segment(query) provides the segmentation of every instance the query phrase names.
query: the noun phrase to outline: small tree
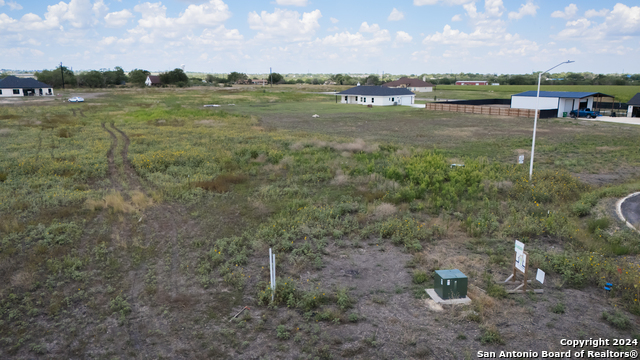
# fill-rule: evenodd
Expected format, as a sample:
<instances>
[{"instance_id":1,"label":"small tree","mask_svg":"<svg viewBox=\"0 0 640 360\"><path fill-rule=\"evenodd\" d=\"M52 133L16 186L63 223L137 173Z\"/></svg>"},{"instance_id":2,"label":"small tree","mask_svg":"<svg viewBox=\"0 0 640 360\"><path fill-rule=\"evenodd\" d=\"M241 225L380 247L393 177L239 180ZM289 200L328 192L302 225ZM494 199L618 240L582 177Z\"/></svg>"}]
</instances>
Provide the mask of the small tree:
<instances>
[{"instance_id":1,"label":"small tree","mask_svg":"<svg viewBox=\"0 0 640 360\"><path fill-rule=\"evenodd\" d=\"M78 75L77 80L78 85L83 87L96 88L100 88L105 86L105 79L103 75L100 71L93 70L88 72L84 72Z\"/></svg>"},{"instance_id":2,"label":"small tree","mask_svg":"<svg viewBox=\"0 0 640 360\"><path fill-rule=\"evenodd\" d=\"M179 86L183 86L187 85L189 81L188 77L181 68L176 68L174 70L160 74L160 80L162 84L174 84Z\"/></svg>"},{"instance_id":3,"label":"small tree","mask_svg":"<svg viewBox=\"0 0 640 360\"><path fill-rule=\"evenodd\" d=\"M273 84L277 84L282 82L284 78L281 74L275 72L270 74L269 82Z\"/></svg>"},{"instance_id":4,"label":"small tree","mask_svg":"<svg viewBox=\"0 0 640 360\"><path fill-rule=\"evenodd\" d=\"M245 80L248 78L246 74L244 73L233 72L228 75L228 79L229 83L235 83L239 80Z\"/></svg>"},{"instance_id":5,"label":"small tree","mask_svg":"<svg viewBox=\"0 0 640 360\"><path fill-rule=\"evenodd\" d=\"M131 83L139 85L144 85L145 82L150 73L149 71L140 69L135 69L128 73L129 80Z\"/></svg>"}]
</instances>

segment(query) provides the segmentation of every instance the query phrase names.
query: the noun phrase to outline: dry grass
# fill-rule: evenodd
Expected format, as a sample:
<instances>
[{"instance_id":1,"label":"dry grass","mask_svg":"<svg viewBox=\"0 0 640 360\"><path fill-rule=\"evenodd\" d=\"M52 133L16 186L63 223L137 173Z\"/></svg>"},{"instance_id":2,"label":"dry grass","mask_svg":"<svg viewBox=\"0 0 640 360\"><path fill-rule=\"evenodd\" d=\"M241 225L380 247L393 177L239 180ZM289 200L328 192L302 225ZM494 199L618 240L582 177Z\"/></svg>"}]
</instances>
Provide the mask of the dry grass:
<instances>
[{"instance_id":1,"label":"dry grass","mask_svg":"<svg viewBox=\"0 0 640 360\"><path fill-rule=\"evenodd\" d=\"M115 213L126 213L130 212L134 209L133 206L125 201L122 195L119 191L113 191L105 196L104 200L105 204L105 207L110 208Z\"/></svg>"},{"instance_id":2,"label":"dry grass","mask_svg":"<svg viewBox=\"0 0 640 360\"><path fill-rule=\"evenodd\" d=\"M312 146L320 148L328 147L334 150L343 152L344 157L344 152L349 153L354 153L363 152L370 153L378 150L379 148L378 144L369 145L365 143L363 139L357 139L353 142L349 143L345 143L327 142L319 140L312 140L304 142L296 142L290 146L290 150L297 151L302 150L306 146Z\"/></svg>"},{"instance_id":3,"label":"dry grass","mask_svg":"<svg viewBox=\"0 0 640 360\"><path fill-rule=\"evenodd\" d=\"M397 209L395 205L388 203L382 203L378 205L377 205L374 210L374 216L379 219L385 218L395 214L397 211Z\"/></svg>"},{"instance_id":4,"label":"dry grass","mask_svg":"<svg viewBox=\"0 0 640 360\"><path fill-rule=\"evenodd\" d=\"M197 121L194 121L194 125L214 126L220 126L225 124L221 122L214 120L201 120Z\"/></svg>"},{"instance_id":5,"label":"dry grass","mask_svg":"<svg viewBox=\"0 0 640 360\"><path fill-rule=\"evenodd\" d=\"M11 133L12 131L12 130L7 128L4 128L0 129L0 136L5 136Z\"/></svg>"},{"instance_id":6,"label":"dry grass","mask_svg":"<svg viewBox=\"0 0 640 360\"><path fill-rule=\"evenodd\" d=\"M2 215L4 216L0 216L0 230L5 233L10 233L19 231L21 227L20 226L16 217L15 216L7 215Z\"/></svg>"},{"instance_id":7,"label":"dry grass","mask_svg":"<svg viewBox=\"0 0 640 360\"><path fill-rule=\"evenodd\" d=\"M228 192L230 190L230 186L234 184L239 184L245 182L248 178L244 175L223 174L217 177L213 180L207 181L194 182L192 186L201 188L208 191L212 191L220 193Z\"/></svg>"},{"instance_id":8,"label":"dry grass","mask_svg":"<svg viewBox=\"0 0 640 360\"><path fill-rule=\"evenodd\" d=\"M263 153L256 157L256 158L251 160L251 162L263 163L267 161L267 155Z\"/></svg>"},{"instance_id":9,"label":"dry grass","mask_svg":"<svg viewBox=\"0 0 640 360\"><path fill-rule=\"evenodd\" d=\"M479 290L478 288L470 286L468 289L467 295L471 298L473 307L475 311L480 317L481 321L485 322L484 321L494 315L496 311L497 300L496 300L485 293Z\"/></svg>"},{"instance_id":10,"label":"dry grass","mask_svg":"<svg viewBox=\"0 0 640 360\"><path fill-rule=\"evenodd\" d=\"M131 193L131 201L135 208L139 210L143 210L152 205L154 201L150 198L149 198L144 194L140 191L136 190Z\"/></svg>"},{"instance_id":11,"label":"dry grass","mask_svg":"<svg viewBox=\"0 0 640 360\"><path fill-rule=\"evenodd\" d=\"M336 176L334 178L331 182L332 185L337 185L339 186L349 184L349 176L344 174L345 173L341 170L337 170L336 172Z\"/></svg>"},{"instance_id":12,"label":"dry grass","mask_svg":"<svg viewBox=\"0 0 640 360\"><path fill-rule=\"evenodd\" d=\"M35 275L33 271L23 270L14 274L11 278L11 282L12 286L20 288L29 289L35 279Z\"/></svg>"}]
</instances>

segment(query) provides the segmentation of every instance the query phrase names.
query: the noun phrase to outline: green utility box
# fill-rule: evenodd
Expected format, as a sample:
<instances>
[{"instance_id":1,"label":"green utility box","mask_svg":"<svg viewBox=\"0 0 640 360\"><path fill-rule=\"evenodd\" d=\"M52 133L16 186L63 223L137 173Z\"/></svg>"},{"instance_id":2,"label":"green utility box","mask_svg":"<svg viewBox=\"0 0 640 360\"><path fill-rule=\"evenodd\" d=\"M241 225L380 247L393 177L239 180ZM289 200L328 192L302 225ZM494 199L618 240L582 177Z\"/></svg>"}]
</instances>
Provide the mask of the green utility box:
<instances>
[{"instance_id":1,"label":"green utility box","mask_svg":"<svg viewBox=\"0 0 640 360\"><path fill-rule=\"evenodd\" d=\"M436 270L434 278L434 291L443 299L465 298L467 296L468 278L459 269L455 269L451 270Z\"/></svg>"},{"instance_id":2,"label":"green utility box","mask_svg":"<svg viewBox=\"0 0 640 360\"><path fill-rule=\"evenodd\" d=\"M567 112L563 112L563 117L567 117L568 113Z\"/></svg>"}]
</instances>

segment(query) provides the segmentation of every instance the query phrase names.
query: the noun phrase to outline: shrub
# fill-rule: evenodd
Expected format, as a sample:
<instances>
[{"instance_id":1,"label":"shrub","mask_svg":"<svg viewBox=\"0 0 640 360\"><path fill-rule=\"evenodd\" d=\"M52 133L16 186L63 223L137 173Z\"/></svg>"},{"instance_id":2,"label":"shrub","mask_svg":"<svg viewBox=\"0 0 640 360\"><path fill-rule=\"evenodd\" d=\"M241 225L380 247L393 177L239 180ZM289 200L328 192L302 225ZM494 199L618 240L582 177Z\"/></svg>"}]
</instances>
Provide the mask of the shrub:
<instances>
[{"instance_id":1,"label":"shrub","mask_svg":"<svg viewBox=\"0 0 640 360\"><path fill-rule=\"evenodd\" d=\"M337 304L340 308L340 309L344 310L352 307L353 300L350 297L346 288L342 288L337 290L336 294L337 300Z\"/></svg>"},{"instance_id":2,"label":"shrub","mask_svg":"<svg viewBox=\"0 0 640 360\"><path fill-rule=\"evenodd\" d=\"M192 183L193 187L201 188L205 190L210 191L221 193L228 192L230 189L230 185L235 184L239 184L245 182L248 178L244 175L239 175L225 174L219 176L212 180L206 181L201 181Z\"/></svg>"},{"instance_id":3,"label":"shrub","mask_svg":"<svg viewBox=\"0 0 640 360\"><path fill-rule=\"evenodd\" d=\"M426 271L422 270L415 270L413 273L412 279L413 283L418 284L422 284L428 281L429 277L429 276Z\"/></svg>"},{"instance_id":4,"label":"shrub","mask_svg":"<svg viewBox=\"0 0 640 360\"><path fill-rule=\"evenodd\" d=\"M561 314L565 313L565 304L561 303L557 303L559 304L554 305L551 309L552 312L557 314Z\"/></svg>"},{"instance_id":5,"label":"shrub","mask_svg":"<svg viewBox=\"0 0 640 360\"><path fill-rule=\"evenodd\" d=\"M495 326L488 326L483 329L480 338L480 342L483 344L487 344L502 345L506 342L502 339L501 335Z\"/></svg>"},{"instance_id":6,"label":"shrub","mask_svg":"<svg viewBox=\"0 0 640 360\"><path fill-rule=\"evenodd\" d=\"M348 320L351 322L355 323L359 321L360 319L359 315L356 313L351 313L350 315L349 313Z\"/></svg>"},{"instance_id":7,"label":"shrub","mask_svg":"<svg viewBox=\"0 0 640 360\"><path fill-rule=\"evenodd\" d=\"M290 333L287 328L283 325L279 325L276 327L277 337L278 339L285 340L289 339L290 335Z\"/></svg>"},{"instance_id":8,"label":"shrub","mask_svg":"<svg viewBox=\"0 0 640 360\"><path fill-rule=\"evenodd\" d=\"M631 321L619 310L614 311L616 312L611 313L607 312L603 312L602 315L603 319L607 321L611 325L619 329L628 329L631 325Z\"/></svg>"},{"instance_id":9,"label":"shrub","mask_svg":"<svg viewBox=\"0 0 640 360\"><path fill-rule=\"evenodd\" d=\"M609 218L605 217L605 218L596 219L588 221L588 231L591 233L595 233L598 229L602 230L606 230L610 225L610 221Z\"/></svg>"}]
</instances>

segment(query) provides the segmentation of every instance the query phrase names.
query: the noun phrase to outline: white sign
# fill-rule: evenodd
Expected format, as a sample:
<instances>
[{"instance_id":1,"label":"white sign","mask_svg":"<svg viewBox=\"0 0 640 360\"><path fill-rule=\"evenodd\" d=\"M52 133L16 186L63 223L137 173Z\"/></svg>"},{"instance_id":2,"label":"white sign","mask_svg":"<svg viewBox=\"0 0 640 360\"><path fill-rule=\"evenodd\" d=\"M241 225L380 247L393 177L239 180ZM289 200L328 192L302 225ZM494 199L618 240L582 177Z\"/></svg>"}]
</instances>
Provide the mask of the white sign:
<instances>
[{"instance_id":1,"label":"white sign","mask_svg":"<svg viewBox=\"0 0 640 360\"><path fill-rule=\"evenodd\" d=\"M525 272L526 265L527 261L527 257L525 253L521 252L522 253L517 253L516 256L515 268L523 273Z\"/></svg>"},{"instance_id":2,"label":"white sign","mask_svg":"<svg viewBox=\"0 0 640 360\"><path fill-rule=\"evenodd\" d=\"M515 251L517 254L518 255L524 251L524 244L521 242L517 240L515 240Z\"/></svg>"},{"instance_id":3,"label":"white sign","mask_svg":"<svg viewBox=\"0 0 640 360\"><path fill-rule=\"evenodd\" d=\"M524 155L519 155L518 159L518 163L521 164L525 163L524 162Z\"/></svg>"},{"instance_id":4,"label":"white sign","mask_svg":"<svg viewBox=\"0 0 640 360\"><path fill-rule=\"evenodd\" d=\"M544 283L545 273L545 272L538 268L536 276L536 280L543 284Z\"/></svg>"}]
</instances>

